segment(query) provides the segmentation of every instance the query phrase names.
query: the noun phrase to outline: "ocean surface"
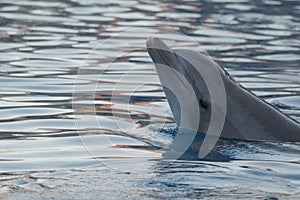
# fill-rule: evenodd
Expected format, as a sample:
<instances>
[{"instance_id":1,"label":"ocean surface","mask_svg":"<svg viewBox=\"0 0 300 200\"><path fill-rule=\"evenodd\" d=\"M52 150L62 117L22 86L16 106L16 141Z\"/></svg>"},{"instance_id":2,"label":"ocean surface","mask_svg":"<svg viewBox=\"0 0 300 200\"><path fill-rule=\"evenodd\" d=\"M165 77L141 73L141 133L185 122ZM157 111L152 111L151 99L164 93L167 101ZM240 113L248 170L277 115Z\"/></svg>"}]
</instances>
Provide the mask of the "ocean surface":
<instances>
[{"instance_id":1,"label":"ocean surface","mask_svg":"<svg viewBox=\"0 0 300 200\"><path fill-rule=\"evenodd\" d=\"M300 143L241 141L229 140L215 150L219 155L226 156L226 160L213 159L209 160L167 160L161 159L176 135L176 126L154 67L145 49L145 41L150 35L161 38L173 47L198 48L205 49L212 58L223 67L243 86L300 123L300 2L296 0L185 0L140 0L67 0L55 1L1 0L0 7L0 199L190 199L300 199Z\"/></svg>"}]
</instances>

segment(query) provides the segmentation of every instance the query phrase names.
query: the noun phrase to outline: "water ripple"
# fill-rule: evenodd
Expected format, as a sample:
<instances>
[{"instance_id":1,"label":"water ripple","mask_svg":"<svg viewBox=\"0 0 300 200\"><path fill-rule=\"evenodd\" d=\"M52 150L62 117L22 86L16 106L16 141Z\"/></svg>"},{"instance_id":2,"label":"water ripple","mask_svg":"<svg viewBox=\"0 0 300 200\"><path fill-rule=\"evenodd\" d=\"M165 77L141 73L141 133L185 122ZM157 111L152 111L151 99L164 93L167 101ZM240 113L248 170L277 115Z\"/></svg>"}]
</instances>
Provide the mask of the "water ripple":
<instances>
[{"instance_id":1,"label":"water ripple","mask_svg":"<svg viewBox=\"0 0 300 200\"><path fill-rule=\"evenodd\" d=\"M75 199L120 198L139 198L226 199L244 198L249 199L299 199L299 143L261 143L237 141L227 141L225 145L218 146L218 152L231 159L227 162L214 162L182 160L165 164L160 159L172 141L176 130L172 115L156 73L145 49L145 33L162 38L174 46L191 48L191 42L155 28L166 28L186 34L203 48L243 86L299 122L300 114L299 53L300 49L299 30L299 4L298 0L282 1L265 0L261 1L238 0L172 1L164 0L144 1L112 0L108 1L90 0L35 1L25 0L16 1L2 0L0 4L0 72L0 198L25 199L38 199L45 198L62 199L61 193ZM127 33L105 43L107 38L130 28L137 28L135 34ZM84 150L83 141L90 142L92 149L99 150L95 156ZM128 50L128 44L132 44L133 49L130 53L123 55ZM78 94L73 92L75 81ZM81 66L81 77L76 76ZM110 63L115 56L120 58ZM115 172L114 167L121 170Z\"/></svg>"}]
</instances>

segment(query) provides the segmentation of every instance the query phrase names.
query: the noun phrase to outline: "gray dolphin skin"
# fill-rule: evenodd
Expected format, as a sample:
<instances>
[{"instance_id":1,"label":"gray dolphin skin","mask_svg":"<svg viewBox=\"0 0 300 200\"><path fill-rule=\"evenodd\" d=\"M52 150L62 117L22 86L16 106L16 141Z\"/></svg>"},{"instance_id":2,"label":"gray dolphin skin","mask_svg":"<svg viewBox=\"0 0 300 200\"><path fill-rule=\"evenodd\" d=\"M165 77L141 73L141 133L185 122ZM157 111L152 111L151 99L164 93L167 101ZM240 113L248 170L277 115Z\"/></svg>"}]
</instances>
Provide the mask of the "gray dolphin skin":
<instances>
[{"instance_id":1,"label":"gray dolphin skin","mask_svg":"<svg viewBox=\"0 0 300 200\"><path fill-rule=\"evenodd\" d=\"M168 88L163 85L167 85L175 88L184 85L178 75L169 70L162 70L160 66L165 65L173 69L183 75L193 88L198 100L197 104L192 104L185 107L192 116L195 111L195 106L199 106L198 112L200 112L201 120L199 120L198 128L197 132L206 134L212 119L212 101L209 89L210 87L214 88L214 83L208 82L203 80L209 80L209 77L205 79L204 75L199 73L197 69L216 70L220 74L226 96L224 98L226 102L226 110L222 109L219 105L214 105L220 116L224 116L224 125L221 131L221 137L226 138L241 139L259 141L273 141L300 142L300 124L295 121L255 95L243 87L238 83L221 67L213 61L204 53L187 49L172 50L159 39L150 37L146 43L148 52L155 65L159 78L161 82L176 123L178 127L181 122L180 106L177 99L180 93L175 94ZM193 121L193 117L187 119ZM189 61L193 59L193 64ZM184 91L186 88L180 88ZM181 94L186 95L184 92Z\"/></svg>"}]
</instances>

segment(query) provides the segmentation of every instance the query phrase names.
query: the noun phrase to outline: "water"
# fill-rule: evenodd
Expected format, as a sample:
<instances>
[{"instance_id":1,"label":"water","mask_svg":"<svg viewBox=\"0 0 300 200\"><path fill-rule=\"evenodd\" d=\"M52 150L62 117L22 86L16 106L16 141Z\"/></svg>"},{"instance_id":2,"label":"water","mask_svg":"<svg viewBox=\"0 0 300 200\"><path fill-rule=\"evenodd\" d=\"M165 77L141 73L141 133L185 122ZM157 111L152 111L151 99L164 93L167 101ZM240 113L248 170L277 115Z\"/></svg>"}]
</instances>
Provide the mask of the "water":
<instances>
[{"instance_id":1,"label":"water","mask_svg":"<svg viewBox=\"0 0 300 200\"><path fill-rule=\"evenodd\" d=\"M175 127L170 110L151 61L144 49L135 49L145 47L145 33L163 38L174 46L191 46L190 40L172 40L172 33L156 29L158 27L181 32L188 35L203 48L241 84L300 123L300 53L300 5L298 1L285 1L273 0L255 1L241 0L237 1L223 0L199 1L104 1L91 0L85 1L74 0L54 1L14 1L2 0L0 8L0 51L0 74L0 199L78 199L137 198L160 199L166 198L195 199L295 199L300 198L299 143L284 143L229 141L225 145L218 147L218 152L230 158L228 162L184 160L165 163L160 159L167 145L171 143ZM134 33L124 33L105 43L106 38L131 28L145 28Z\"/></svg>"}]
</instances>

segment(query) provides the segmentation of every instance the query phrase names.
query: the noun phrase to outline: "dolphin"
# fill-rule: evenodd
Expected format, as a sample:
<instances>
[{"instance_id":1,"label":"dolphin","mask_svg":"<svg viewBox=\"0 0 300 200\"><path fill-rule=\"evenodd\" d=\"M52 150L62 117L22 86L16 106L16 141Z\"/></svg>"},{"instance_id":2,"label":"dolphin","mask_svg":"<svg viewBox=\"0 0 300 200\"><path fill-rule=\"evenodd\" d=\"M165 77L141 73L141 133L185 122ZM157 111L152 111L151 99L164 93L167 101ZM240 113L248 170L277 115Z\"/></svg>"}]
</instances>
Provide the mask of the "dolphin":
<instances>
[{"instance_id":1,"label":"dolphin","mask_svg":"<svg viewBox=\"0 0 300 200\"><path fill-rule=\"evenodd\" d=\"M253 94L238 83L221 67L216 63L205 53L188 49L171 49L158 38L151 37L147 39L146 45L148 53L153 61L160 80L163 85L163 89L174 117L175 122L179 127L183 120L187 120L191 123L197 124L197 132L206 134L213 119L212 105L216 107L217 115L224 117L220 131L220 137L223 138L257 141L294 142L300 142L300 124L263 100ZM214 88L214 82L208 81L210 77L205 77L205 75L200 73L201 69L205 69L212 74L218 74L221 78L222 82L220 87L225 89L224 95L218 95L225 100L225 108L223 109L212 101L210 88ZM178 75L179 72L191 86L196 97L197 101L181 101L187 104L182 106L177 99L188 99L186 84ZM199 112L200 118L199 122L194 120L195 112ZM161 66L167 66L174 70L164 70ZM181 119L183 110L186 114L185 119ZM174 95L173 89L179 91ZM194 129L195 125L190 128Z\"/></svg>"}]
</instances>

